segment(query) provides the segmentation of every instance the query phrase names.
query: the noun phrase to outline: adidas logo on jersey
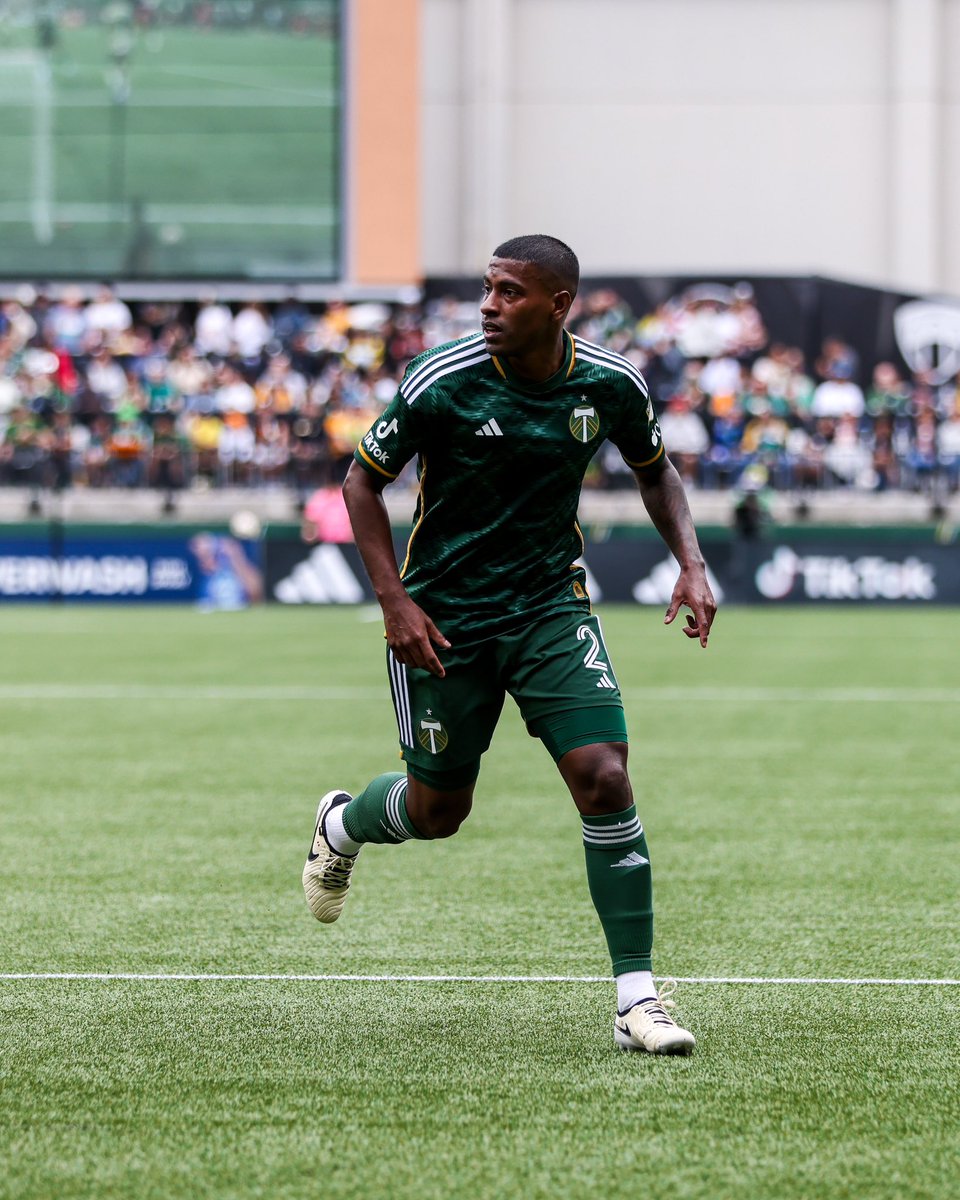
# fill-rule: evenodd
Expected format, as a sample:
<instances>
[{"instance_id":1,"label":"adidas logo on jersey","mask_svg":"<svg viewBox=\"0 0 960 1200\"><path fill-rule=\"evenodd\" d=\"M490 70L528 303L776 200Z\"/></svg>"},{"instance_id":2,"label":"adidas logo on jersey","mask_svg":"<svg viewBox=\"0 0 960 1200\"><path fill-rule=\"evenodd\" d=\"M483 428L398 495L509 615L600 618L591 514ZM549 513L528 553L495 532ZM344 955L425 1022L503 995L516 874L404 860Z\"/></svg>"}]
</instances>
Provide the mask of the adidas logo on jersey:
<instances>
[{"instance_id":1,"label":"adidas logo on jersey","mask_svg":"<svg viewBox=\"0 0 960 1200\"><path fill-rule=\"evenodd\" d=\"M504 434L495 419L492 418L480 428L475 431L475 436L493 436L500 437Z\"/></svg>"}]
</instances>

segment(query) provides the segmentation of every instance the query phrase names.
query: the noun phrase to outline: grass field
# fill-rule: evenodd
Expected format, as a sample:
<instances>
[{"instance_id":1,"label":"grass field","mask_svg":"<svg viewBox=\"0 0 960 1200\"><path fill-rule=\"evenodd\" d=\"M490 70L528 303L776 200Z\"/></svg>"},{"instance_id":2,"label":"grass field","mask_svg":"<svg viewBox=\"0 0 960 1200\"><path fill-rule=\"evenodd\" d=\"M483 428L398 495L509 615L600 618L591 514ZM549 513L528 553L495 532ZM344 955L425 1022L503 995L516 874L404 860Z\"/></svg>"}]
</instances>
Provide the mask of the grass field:
<instances>
[{"instance_id":1,"label":"grass field","mask_svg":"<svg viewBox=\"0 0 960 1200\"><path fill-rule=\"evenodd\" d=\"M332 1197L615 1197L940 1200L957 1194L958 1156L958 742L960 647L954 610L725 610L705 654L647 610L606 609L603 620L628 705L637 802L650 838L658 908L656 973L680 976L679 1010L700 1041L690 1060L618 1055L611 1042L613 995L601 934L587 897L577 819L547 757L508 710L485 765L474 815L450 842L365 849L346 911L336 927L317 926L304 906L299 879L318 794L337 783L353 789L397 760L378 627L367 609L202 615L191 610L0 608L0 734L3 832L0 1128L6 1132L0 1198ZM417 982L402 976L471 976Z\"/></svg>"}]
</instances>

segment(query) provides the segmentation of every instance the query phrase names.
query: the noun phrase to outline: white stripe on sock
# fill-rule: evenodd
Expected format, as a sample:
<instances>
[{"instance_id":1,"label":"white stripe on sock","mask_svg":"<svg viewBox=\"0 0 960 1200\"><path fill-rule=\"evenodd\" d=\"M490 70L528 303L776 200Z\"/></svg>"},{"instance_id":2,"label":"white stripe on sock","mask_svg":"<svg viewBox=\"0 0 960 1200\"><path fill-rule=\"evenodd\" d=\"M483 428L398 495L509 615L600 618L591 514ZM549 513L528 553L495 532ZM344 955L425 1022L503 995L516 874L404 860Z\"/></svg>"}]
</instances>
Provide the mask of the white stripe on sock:
<instances>
[{"instance_id":1,"label":"white stripe on sock","mask_svg":"<svg viewBox=\"0 0 960 1200\"><path fill-rule=\"evenodd\" d=\"M392 785L386 797L385 807L387 820L396 836L401 840L407 840L412 836L403 822L400 813L400 807L402 800L405 795L408 781L404 778Z\"/></svg>"},{"instance_id":2,"label":"white stripe on sock","mask_svg":"<svg viewBox=\"0 0 960 1200\"><path fill-rule=\"evenodd\" d=\"M630 821L614 826L595 826L583 822L582 827L584 844L599 847L610 847L624 845L637 841L643 833L643 826L637 817Z\"/></svg>"}]
</instances>

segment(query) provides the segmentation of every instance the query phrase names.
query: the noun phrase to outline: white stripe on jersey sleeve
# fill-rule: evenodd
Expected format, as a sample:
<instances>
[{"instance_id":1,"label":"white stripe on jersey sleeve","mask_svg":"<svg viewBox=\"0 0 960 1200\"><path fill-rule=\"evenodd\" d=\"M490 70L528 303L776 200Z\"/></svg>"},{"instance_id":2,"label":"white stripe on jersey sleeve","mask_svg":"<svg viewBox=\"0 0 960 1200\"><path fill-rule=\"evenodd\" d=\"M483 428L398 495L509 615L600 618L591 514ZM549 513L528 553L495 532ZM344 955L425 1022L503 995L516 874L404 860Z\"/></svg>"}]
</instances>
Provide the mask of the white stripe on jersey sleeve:
<instances>
[{"instance_id":1,"label":"white stripe on jersey sleeve","mask_svg":"<svg viewBox=\"0 0 960 1200\"><path fill-rule=\"evenodd\" d=\"M428 377L422 379L416 387L406 398L408 405L412 405L422 393L440 378L464 369L490 360L490 356L484 348L480 353L461 361L450 363L443 368L435 371Z\"/></svg>"},{"instance_id":2,"label":"white stripe on jersey sleeve","mask_svg":"<svg viewBox=\"0 0 960 1200\"><path fill-rule=\"evenodd\" d=\"M597 365L607 366L628 376L634 381L645 397L649 399L649 391L641 372L628 360L620 355L575 336L577 355L585 360Z\"/></svg>"},{"instance_id":3,"label":"white stripe on jersey sleeve","mask_svg":"<svg viewBox=\"0 0 960 1200\"><path fill-rule=\"evenodd\" d=\"M458 343L446 350L429 358L401 381L399 388L400 392L410 403L409 393L417 388L425 376L430 375L439 367L443 367L452 362L458 362L462 359L476 353L478 349L483 343L482 333L472 336L467 342Z\"/></svg>"}]
</instances>

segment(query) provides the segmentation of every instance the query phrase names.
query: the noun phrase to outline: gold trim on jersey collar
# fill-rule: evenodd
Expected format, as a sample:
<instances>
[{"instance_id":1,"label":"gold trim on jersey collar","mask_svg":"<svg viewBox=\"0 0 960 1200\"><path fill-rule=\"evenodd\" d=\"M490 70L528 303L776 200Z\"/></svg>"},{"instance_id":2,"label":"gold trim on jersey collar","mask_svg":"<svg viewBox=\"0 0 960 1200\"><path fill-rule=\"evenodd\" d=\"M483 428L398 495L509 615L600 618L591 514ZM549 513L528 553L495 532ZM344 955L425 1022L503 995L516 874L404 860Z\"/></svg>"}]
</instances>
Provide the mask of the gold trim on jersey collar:
<instances>
[{"instance_id":1,"label":"gold trim on jersey collar","mask_svg":"<svg viewBox=\"0 0 960 1200\"><path fill-rule=\"evenodd\" d=\"M565 377L568 380L574 368L576 361L576 345L573 337L565 329L563 334L569 339L571 353L570 358L570 364Z\"/></svg>"}]
</instances>

